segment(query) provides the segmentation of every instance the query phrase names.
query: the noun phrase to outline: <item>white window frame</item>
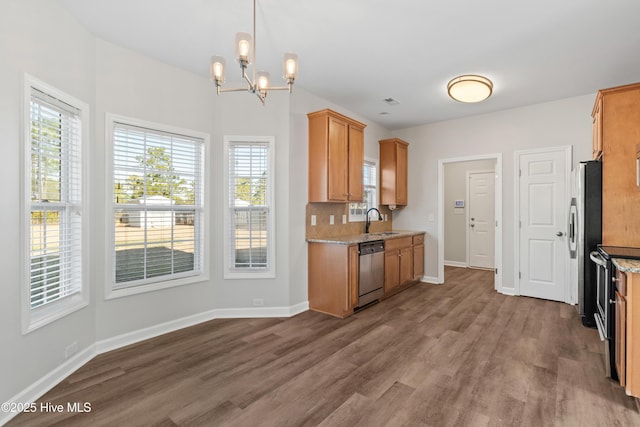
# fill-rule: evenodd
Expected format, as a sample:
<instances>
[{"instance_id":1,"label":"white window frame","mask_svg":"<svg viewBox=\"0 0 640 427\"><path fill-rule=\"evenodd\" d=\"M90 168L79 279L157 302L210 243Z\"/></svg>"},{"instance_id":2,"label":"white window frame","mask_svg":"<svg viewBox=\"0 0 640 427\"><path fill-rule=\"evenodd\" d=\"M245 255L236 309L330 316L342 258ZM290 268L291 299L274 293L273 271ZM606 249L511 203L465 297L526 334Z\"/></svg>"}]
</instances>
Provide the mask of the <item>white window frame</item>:
<instances>
[{"instance_id":1,"label":"white window frame","mask_svg":"<svg viewBox=\"0 0 640 427\"><path fill-rule=\"evenodd\" d=\"M358 205L363 205L363 202L359 203L349 203L349 211L348 222L362 222L366 221L366 216L364 212L372 207L378 208L379 196L380 178L379 163L377 159L365 157L365 163L368 163L374 165L376 173L375 200L373 206L368 206L366 210L362 213L356 213L356 208L359 212L364 208ZM379 221L377 214L370 217L370 221ZM364 172L363 174L363 192L366 192L366 187L364 184Z\"/></svg>"},{"instance_id":2,"label":"white window frame","mask_svg":"<svg viewBox=\"0 0 640 427\"><path fill-rule=\"evenodd\" d=\"M209 198L207 194L209 183L208 173L210 161L209 156L210 136L205 133L123 116L110 113L105 113L106 179L106 229L108 246L106 268L105 295L106 300L155 291L168 288L202 282L209 280L209 255L210 251L209 224ZM115 280L115 229L113 225L115 221L115 211L113 181L114 177L114 129L119 124L128 125L162 133L169 133L203 140L202 177L200 196L203 201L200 208L196 207L200 212L200 225L198 231L200 244L198 249L201 255L199 271L187 273L183 275L161 276L130 282L126 284L117 284Z\"/></svg>"},{"instance_id":3,"label":"white window frame","mask_svg":"<svg viewBox=\"0 0 640 427\"><path fill-rule=\"evenodd\" d=\"M223 215L224 221L224 279L249 279L276 278L276 234L275 220L276 216L275 201L275 138L271 136L224 136L223 140L224 150L224 191L224 211ZM232 257L235 247L232 241L231 234L233 228L230 201L230 170L229 166L230 146L235 142L242 143L260 143L265 144L269 147L268 154L268 168L267 199L268 212L267 223L267 268L237 268L232 265Z\"/></svg>"},{"instance_id":4,"label":"white window frame","mask_svg":"<svg viewBox=\"0 0 640 427\"><path fill-rule=\"evenodd\" d=\"M89 256L88 221L82 216L87 212L86 205L89 184L87 174L89 139L89 105L47 84L28 74L24 74L23 123L23 142L21 149L22 178L20 183L23 200L21 204L21 224L22 290L21 294L22 304L21 317L22 333L26 334L79 310L88 305L90 297L88 282L88 262ZM80 227L80 245L70 246L71 250L79 253L74 256L80 259L79 276L73 280L74 291L64 297L31 309L31 212L32 208L31 197L31 102L33 89L41 92L75 109L80 120L80 133L75 149L80 151L78 161L61 167L71 170L81 182L80 201L58 203L63 210L70 210L69 213L83 218ZM70 241L71 231L65 237Z\"/></svg>"}]
</instances>

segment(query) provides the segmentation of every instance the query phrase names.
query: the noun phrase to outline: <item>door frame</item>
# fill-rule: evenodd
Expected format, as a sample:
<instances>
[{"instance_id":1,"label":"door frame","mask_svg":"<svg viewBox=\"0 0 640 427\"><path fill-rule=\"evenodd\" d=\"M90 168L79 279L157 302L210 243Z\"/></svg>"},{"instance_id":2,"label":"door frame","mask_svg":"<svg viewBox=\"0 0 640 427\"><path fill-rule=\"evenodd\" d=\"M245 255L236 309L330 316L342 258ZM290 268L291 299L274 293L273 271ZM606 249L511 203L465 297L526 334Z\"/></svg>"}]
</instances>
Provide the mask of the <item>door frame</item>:
<instances>
[{"instance_id":1,"label":"door frame","mask_svg":"<svg viewBox=\"0 0 640 427\"><path fill-rule=\"evenodd\" d=\"M493 218L495 222L496 218L495 209L495 182L495 178L496 170L483 169L485 170L472 170L466 172L466 203L467 207L465 210L465 218L467 226L466 229L466 263L469 268L470 266L470 225L469 227L470 219L470 208L471 206L470 201L471 197L470 190L470 176L473 174L490 173L494 173L494 213ZM495 255L494 253L494 269L496 264Z\"/></svg>"},{"instance_id":2,"label":"door frame","mask_svg":"<svg viewBox=\"0 0 640 427\"><path fill-rule=\"evenodd\" d=\"M497 291L502 292L503 276L502 237L503 233L502 223L502 202L503 192L502 173L503 165L502 153L496 153L494 154L489 154L443 159L438 159L438 264L438 274L437 283L441 284L444 283L444 168L445 164L471 161L478 160L495 160L495 171L496 175L495 188L495 218L496 222L495 243L495 264L496 272L495 276L494 287Z\"/></svg>"},{"instance_id":3,"label":"door frame","mask_svg":"<svg viewBox=\"0 0 640 427\"><path fill-rule=\"evenodd\" d=\"M514 151L514 295L521 295L520 270L521 263L520 262L521 255L520 246L520 229L519 222L521 218L520 207L520 180L521 158L523 155L556 152L563 151L565 155L565 186L566 202L564 207L566 221L563 223L565 236L567 235L568 221L568 216L571 194L571 176L573 161L573 147L570 145L550 147ZM570 257L568 247L567 250L563 251L565 259L564 278L564 302L571 304L576 304L575 298L570 288Z\"/></svg>"}]
</instances>

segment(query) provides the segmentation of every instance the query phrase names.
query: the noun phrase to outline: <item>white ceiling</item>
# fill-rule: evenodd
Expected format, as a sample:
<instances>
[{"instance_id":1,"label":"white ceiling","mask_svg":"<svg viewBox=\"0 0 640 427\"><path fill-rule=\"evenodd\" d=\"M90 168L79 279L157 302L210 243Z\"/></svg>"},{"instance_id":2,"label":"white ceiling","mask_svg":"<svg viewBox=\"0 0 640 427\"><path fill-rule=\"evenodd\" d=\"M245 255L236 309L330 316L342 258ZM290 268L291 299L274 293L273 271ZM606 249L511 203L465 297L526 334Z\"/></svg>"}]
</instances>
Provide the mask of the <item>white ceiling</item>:
<instances>
[{"instance_id":1,"label":"white ceiling","mask_svg":"<svg viewBox=\"0 0 640 427\"><path fill-rule=\"evenodd\" d=\"M300 71L295 85L335 103L393 130L438 121L593 93L599 89L640 81L640 0L541 0L532 1L492 0L258 0L257 27L257 62L260 68L271 72L273 84L279 84L284 52L294 52L299 55ZM227 58L227 85L240 80L234 59L234 38L237 31L252 32L252 0L57 0L93 33L104 39L207 77L210 55L219 54ZM446 85L451 78L468 73L485 75L494 82L494 95L480 104L462 104L447 98ZM400 101L398 106L389 106L383 100L390 97ZM246 96L242 94L223 94L222 96Z\"/></svg>"}]
</instances>

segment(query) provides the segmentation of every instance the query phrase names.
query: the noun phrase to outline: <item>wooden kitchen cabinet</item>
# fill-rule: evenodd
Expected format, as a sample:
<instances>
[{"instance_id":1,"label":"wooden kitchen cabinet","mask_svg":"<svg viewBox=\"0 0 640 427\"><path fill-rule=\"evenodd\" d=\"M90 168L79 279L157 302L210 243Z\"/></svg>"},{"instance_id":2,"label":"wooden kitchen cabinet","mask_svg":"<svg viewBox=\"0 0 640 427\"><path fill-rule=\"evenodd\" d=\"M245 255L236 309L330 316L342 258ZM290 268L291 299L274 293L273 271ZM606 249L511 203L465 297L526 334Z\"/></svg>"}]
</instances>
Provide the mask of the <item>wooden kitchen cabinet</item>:
<instances>
[{"instance_id":1,"label":"wooden kitchen cabinet","mask_svg":"<svg viewBox=\"0 0 640 427\"><path fill-rule=\"evenodd\" d=\"M602 97L597 97L597 99L592 112L592 120L593 118L592 130L593 134L592 139L592 160L598 160L601 158L603 149L602 144Z\"/></svg>"},{"instance_id":2,"label":"wooden kitchen cabinet","mask_svg":"<svg viewBox=\"0 0 640 427\"><path fill-rule=\"evenodd\" d=\"M308 243L308 296L310 309L342 318L346 317L353 313L358 301L359 257L357 244L349 245L326 243Z\"/></svg>"},{"instance_id":3,"label":"wooden kitchen cabinet","mask_svg":"<svg viewBox=\"0 0 640 427\"><path fill-rule=\"evenodd\" d=\"M616 271L615 284L615 362L621 386L625 387L626 383L626 336L627 332L626 327L627 318L626 295L626 274L620 271Z\"/></svg>"},{"instance_id":4,"label":"wooden kitchen cabinet","mask_svg":"<svg viewBox=\"0 0 640 427\"><path fill-rule=\"evenodd\" d=\"M602 178L602 244L612 246L640 247L640 222L637 218L640 211L640 199L637 188L636 146L640 140L640 83L601 90L597 94L594 110L594 156L601 145L602 154L601 159L603 165Z\"/></svg>"},{"instance_id":5,"label":"wooden kitchen cabinet","mask_svg":"<svg viewBox=\"0 0 640 427\"><path fill-rule=\"evenodd\" d=\"M627 395L640 397L640 273L625 273L618 270L616 274L615 313L615 362L621 386L623 386Z\"/></svg>"},{"instance_id":6,"label":"wooden kitchen cabinet","mask_svg":"<svg viewBox=\"0 0 640 427\"><path fill-rule=\"evenodd\" d=\"M309 202L342 202L363 201L364 132L365 125L331 110L328 109L308 114L309 136L309 183L308 192Z\"/></svg>"},{"instance_id":7,"label":"wooden kitchen cabinet","mask_svg":"<svg viewBox=\"0 0 640 427\"><path fill-rule=\"evenodd\" d=\"M406 206L408 202L408 143L398 138L393 138L379 141L380 147L380 199L382 205L397 206Z\"/></svg>"},{"instance_id":8,"label":"wooden kitchen cabinet","mask_svg":"<svg viewBox=\"0 0 640 427\"><path fill-rule=\"evenodd\" d=\"M385 241L385 279L384 288L385 294L392 292L409 283L413 282L413 250L412 237L404 237L402 238L390 239Z\"/></svg>"},{"instance_id":9,"label":"wooden kitchen cabinet","mask_svg":"<svg viewBox=\"0 0 640 427\"><path fill-rule=\"evenodd\" d=\"M413 236L413 279L416 281L420 281L424 274L424 235Z\"/></svg>"}]
</instances>

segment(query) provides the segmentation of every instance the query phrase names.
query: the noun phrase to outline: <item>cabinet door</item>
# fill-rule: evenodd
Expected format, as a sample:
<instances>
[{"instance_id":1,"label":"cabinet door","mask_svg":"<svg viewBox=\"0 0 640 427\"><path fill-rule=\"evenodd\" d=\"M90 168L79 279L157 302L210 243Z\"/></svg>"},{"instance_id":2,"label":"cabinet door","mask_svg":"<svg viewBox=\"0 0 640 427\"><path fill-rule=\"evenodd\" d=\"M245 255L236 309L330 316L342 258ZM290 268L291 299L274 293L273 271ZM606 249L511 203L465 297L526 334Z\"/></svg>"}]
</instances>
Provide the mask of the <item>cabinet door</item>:
<instances>
[{"instance_id":1,"label":"cabinet door","mask_svg":"<svg viewBox=\"0 0 640 427\"><path fill-rule=\"evenodd\" d=\"M413 276L414 280L420 281L424 273L424 245L420 244L413 247Z\"/></svg>"},{"instance_id":2,"label":"cabinet door","mask_svg":"<svg viewBox=\"0 0 640 427\"><path fill-rule=\"evenodd\" d=\"M403 285L413 281L413 251L412 247L408 247L400 250L400 278L399 280L401 285Z\"/></svg>"},{"instance_id":3,"label":"cabinet door","mask_svg":"<svg viewBox=\"0 0 640 427\"><path fill-rule=\"evenodd\" d=\"M396 249L391 251L385 251L385 276L384 289L385 293L390 291L400 285L399 278L399 270L400 266L399 261L399 253Z\"/></svg>"},{"instance_id":4,"label":"cabinet door","mask_svg":"<svg viewBox=\"0 0 640 427\"><path fill-rule=\"evenodd\" d=\"M621 387L625 387L626 383L626 302L625 297L624 299L616 289L615 296L615 362Z\"/></svg>"},{"instance_id":5,"label":"cabinet door","mask_svg":"<svg viewBox=\"0 0 640 427\"><path fill-rule=\"evenodd\" d=\"M396 204L401 205L407 205L408 203L408 148L406 145L398 143L396 146L397 153L396 154L397 158L396 185Z\"/></svg>"},{"instance_id":6,"label":"cabinet door","mask_svg":"<svg viewBox=\"0 0 640 427\"><path fill-rule=\"evenodd\" d=\"M348 247L348 255L349 261L348 265L349 271L349 279L348 290L349 296L347 299L348 303L347 312L351 311L357 306L358 300L358 293L359 271L359 262L358 245L353 245Z\"/></svg>"},{"instance_id":7,"label":"cabinet door","mask_svg":"<svg viewBox=\"0 0 640 427\"><path fill-rule=\"evenodd\" d=\"M349 126L349 144L348 161L349 165L348 170L348 201L363 201L363 176L364 154L364 133L362 128L353 126Z\"/></svg>"},{"instance_id":8,"label":"cabinet door","mask_svg":"<svg viewBox=\"0 0 640 427\"><path fill-rule=\"evenodd\" d=\"M601 157L603 149L602 138L602 98L598 98L597 103L594 109L593 121L592 130L593 134L592 139L592 156L593 160L597 160Z\"/></svg>"},{"instance_id":9,"label":"cabinet door","mask_svg":"<svg viewBox=\"0 0 640 427\"><path fill-rule=\"evenodd\" d=\"M329 121L328 146L328 199L334 201L346 201L348 196L348 124L338 120L330 116Z\"/></svg>"}]
</instances>

